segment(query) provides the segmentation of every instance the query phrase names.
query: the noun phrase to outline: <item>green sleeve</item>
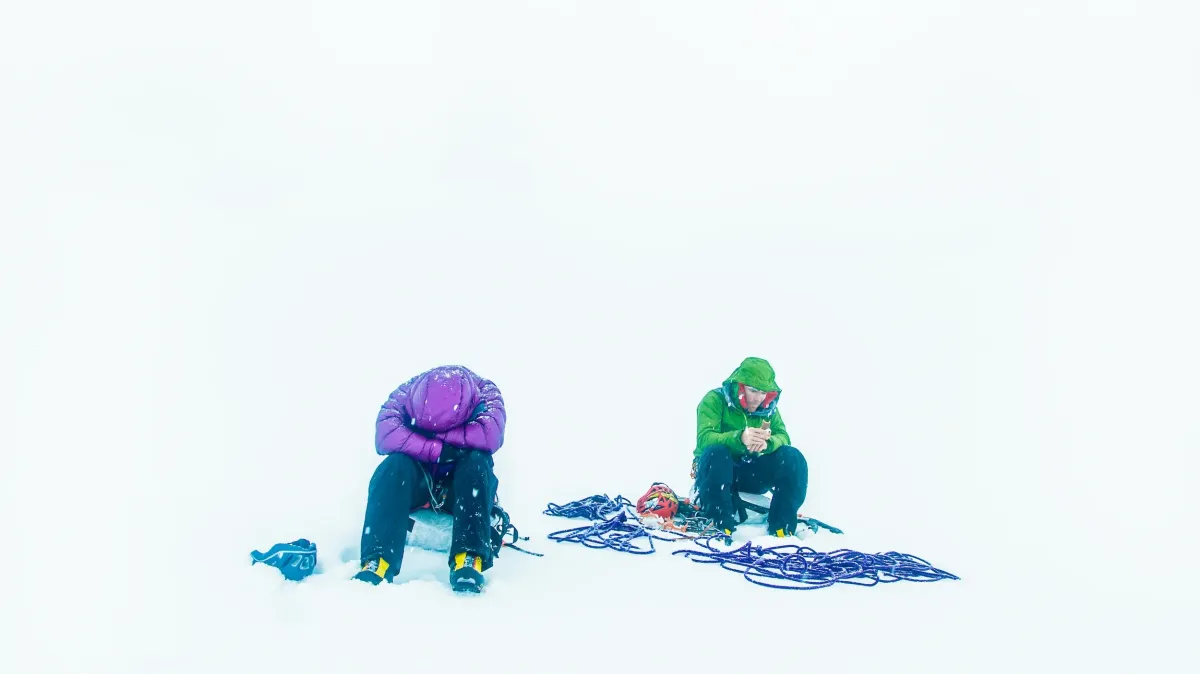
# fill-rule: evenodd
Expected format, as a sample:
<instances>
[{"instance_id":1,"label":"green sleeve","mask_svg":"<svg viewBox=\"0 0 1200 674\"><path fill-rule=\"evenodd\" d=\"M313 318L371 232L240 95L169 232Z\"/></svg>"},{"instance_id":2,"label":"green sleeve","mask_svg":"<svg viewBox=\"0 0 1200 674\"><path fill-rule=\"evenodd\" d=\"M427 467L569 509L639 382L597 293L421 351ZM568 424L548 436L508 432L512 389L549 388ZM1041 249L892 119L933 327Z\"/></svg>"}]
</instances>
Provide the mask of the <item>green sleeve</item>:
<instances>
[{"instance_id":1,"label":"green sleeve","mask_svg":"<svg viewBox=\"0 0 1200 674\"><path fill-rule=\"evenodd\" d=\"M790 445L791 441L782 417L777 409L771 416L770 431L771 429L771 436L768 442L767 450L772 452L785 445Z\"/></svg>"},{"instance_id":2,"label":"green sleeve","mask_svg":"<svg viewBox=\"0 0 1200 674\"><path fill-rule=\"evenodd\" d=\"M741 430L734 430L720 433L723 402L715 392L711 392L702 399L697 409L697 442L696 453L711 445L723 445L730 448L732 454L736 456L743 454L746 450L740 439Z\"/></svg>"}]
</instances>

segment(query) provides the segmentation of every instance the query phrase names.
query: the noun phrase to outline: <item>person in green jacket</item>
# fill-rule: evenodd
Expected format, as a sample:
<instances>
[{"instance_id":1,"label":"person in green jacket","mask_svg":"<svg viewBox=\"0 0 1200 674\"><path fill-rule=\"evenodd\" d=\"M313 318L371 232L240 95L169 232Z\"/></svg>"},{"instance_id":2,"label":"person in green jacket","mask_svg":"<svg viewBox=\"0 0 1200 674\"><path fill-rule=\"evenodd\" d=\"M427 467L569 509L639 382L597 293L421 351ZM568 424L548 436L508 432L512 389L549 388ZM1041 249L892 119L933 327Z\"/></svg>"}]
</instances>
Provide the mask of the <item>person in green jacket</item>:
<instances>
[{"instance_id":1,"label":"person in green jacket","mask_svg":"<svg viewBox=\"0 0 1200 674\"><path fill-rule=\"evenodd\" d=\"M738 492L761 494L773 491L767 524L769 533L781 537L795 533L798 510L805 500L808 480L807 460L791 443L786 426L777 408L781 391L775 380L775 371L765 359L749 357L719 387L708 392L697 407L697 441L694 453L695 492L701 513L730 535L740 520L745 522L745 510L741 507Z\"/></svg>"}]
</instances>

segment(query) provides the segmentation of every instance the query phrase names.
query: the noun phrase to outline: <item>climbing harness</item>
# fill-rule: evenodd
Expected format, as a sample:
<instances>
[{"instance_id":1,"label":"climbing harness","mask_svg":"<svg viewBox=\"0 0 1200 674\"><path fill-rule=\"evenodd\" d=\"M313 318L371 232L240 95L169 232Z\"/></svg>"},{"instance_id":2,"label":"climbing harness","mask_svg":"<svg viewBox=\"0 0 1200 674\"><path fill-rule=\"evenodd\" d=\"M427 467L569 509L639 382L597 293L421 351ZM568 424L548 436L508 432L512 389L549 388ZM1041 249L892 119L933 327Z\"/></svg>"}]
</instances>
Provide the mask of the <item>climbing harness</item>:
<instances>
[{"instance_id":1,"label":"climbing harness","mask_svg":"<svg viewBox=\"0 0 1200 674\"><path fill-rule=\"evenodd\" d=\"M447 483L444 480L436 482L430 472L423 467L419 466L422 474L423 480L430 497L429 502L420 507L430 509L438 513L445 513L445 504L448 498L449 491Z\"/></svg>"},{"instance_id":2,"label":"climbing harness","mask_svg":"<svg viewBox=\"0 0 1200 674\"><path fill-rule=\"evenodd\" d=\"M933 582L941 580L960 580L958 576L934 567L928 562L916 556L897 552L878 553L873 555L844 549L826 553L818 552L811 548L792 545L761 547L749 542L734 551L718 550L711 545L715 537L709 537L696 542L707 551L689 550L674 551L673 555L682 555L697 563L717 564L725 569L741 573L750 582L767 587L792 590L812 590L840 584L868 586L904 580L914 582Z\"/></svg>"},{"instance_id":3,"label":"climbing harness","mask_svg":"<svg viewBox=\"0 0 1200 674\"><path fill-rule=\"evenodd\" d=\"M492 544L494 553L497 557L501 549L506 547L525 554L542 558L544 554L527 550L517 545L517 541L529 541L529 537L521 537L518 530L511 522L510 515L498 504L494 504L492 515ZM511 542L504 539L511 534Z\"/></svg>"},{"instance_id":4,"label":"climbing harness","mask_svg":"<svg viewBox=\"0 0 1200 674\"><path fill-rule=\"evenodd\" d=\"M518 541L528 541L530 537L520 537L518 529L511 523L511 516L500 506L498 495L493 499L491 518L491 546L495 557L504 547L533 556L541 557L545 554L527 550L517 545ZM446 507L450 494L449 486L446 480L438 480L427 470L421 467L423 481L429 494L429 501L421 506L418 510L427 509L435 513L448 516L453 513L448 512ZM408 522L409 532L413 530L414 522L411 516ZM511 541L505 539L511 536Z\"/></svg>"}]
</instances>

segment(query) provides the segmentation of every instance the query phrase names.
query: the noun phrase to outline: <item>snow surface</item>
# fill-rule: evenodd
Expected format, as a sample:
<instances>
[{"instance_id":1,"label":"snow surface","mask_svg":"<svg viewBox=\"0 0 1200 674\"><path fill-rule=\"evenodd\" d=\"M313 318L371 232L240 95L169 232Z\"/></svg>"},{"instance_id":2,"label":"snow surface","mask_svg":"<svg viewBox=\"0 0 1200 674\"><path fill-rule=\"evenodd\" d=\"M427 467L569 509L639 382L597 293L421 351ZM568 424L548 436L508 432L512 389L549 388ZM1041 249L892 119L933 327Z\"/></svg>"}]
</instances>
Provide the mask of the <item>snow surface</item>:
<instances>
[{"instance_id":1,"label":"snow surface","mask_svg":"<svg viewBox=\"0 0 1200 674\"><path fill-rule=\"evenodd\" d=\"M0 499L0 672L407 672L812 671L829 672L1192 672L1196 661L1195 496L1200 370L1195 231L1200 177L1200 74L1195 3L1111 1L915 2L240 2L5 3L0 12L0 299L3 303ZM696 403L748 354L769 358L784 389L779 407L812 469L807 512L848 532L812 538L814 546L914 552L963 577L960 582L791 593L754 587L734 574L662 554L638 558L546 541L564 522L540 515L545 505L599 493L637 498L655 479L685 490ZM541 559L505 553L480 597L451 596L441 556L410 553L398 587L349 584L337 552L356 543L373 455L373 416L396 385L427 367L461 362L500 385L510 413L506 443L496 457L503 501ZM247 559L249 550L300 537L317 541L326 572L296 586Z\"/></svg>"}]
</instances>

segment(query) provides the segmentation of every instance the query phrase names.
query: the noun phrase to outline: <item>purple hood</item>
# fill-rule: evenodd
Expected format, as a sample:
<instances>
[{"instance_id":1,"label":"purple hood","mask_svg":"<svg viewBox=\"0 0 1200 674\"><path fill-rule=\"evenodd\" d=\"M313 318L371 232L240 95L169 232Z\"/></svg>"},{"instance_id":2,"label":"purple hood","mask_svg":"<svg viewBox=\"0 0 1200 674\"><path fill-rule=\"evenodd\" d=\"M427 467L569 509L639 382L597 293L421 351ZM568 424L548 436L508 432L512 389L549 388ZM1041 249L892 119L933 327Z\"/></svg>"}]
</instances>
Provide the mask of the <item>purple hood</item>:
<instances>
[{"instance_id":1,"label":"purple hood","mask_svg":"<svg viewBox=\"0 0 1200 674\"><path fill-rule=\"evenodd\" d=\"M414 379L408 393L406 409L415 427L432 432L444 431L458 426L469 420L480 396L476 378L463 368L439 367L421 374Z\"/></svg>"},{"instance_id":2,"label":"purple hood","mask_svg":"<svg viewBox=\"0 0 1200 674\"><path fill-rule=\"evenodd\" d=\"M506 418L502 396L494 383L461 366L441 366L419 374L395 390L381 408L376 421L376 449L379 454L405 453L422 462L437 463L444 444L495 453L502 445Z\"/></svg>"}]
</instances>

